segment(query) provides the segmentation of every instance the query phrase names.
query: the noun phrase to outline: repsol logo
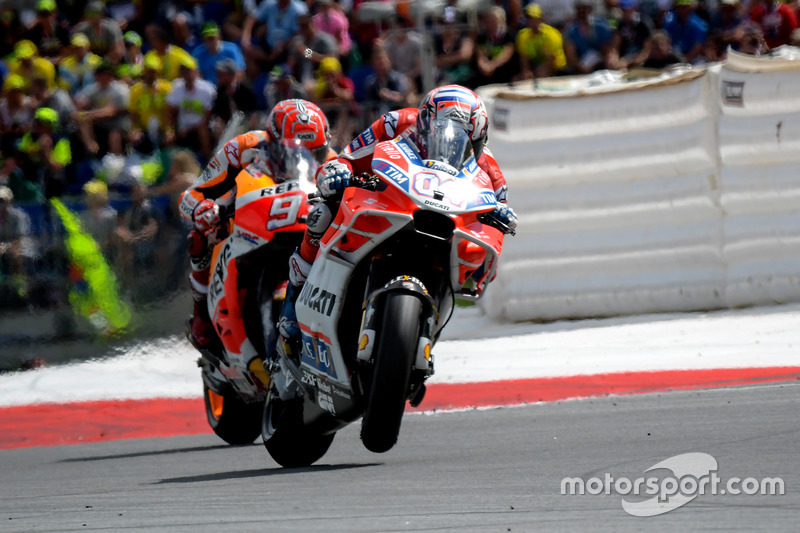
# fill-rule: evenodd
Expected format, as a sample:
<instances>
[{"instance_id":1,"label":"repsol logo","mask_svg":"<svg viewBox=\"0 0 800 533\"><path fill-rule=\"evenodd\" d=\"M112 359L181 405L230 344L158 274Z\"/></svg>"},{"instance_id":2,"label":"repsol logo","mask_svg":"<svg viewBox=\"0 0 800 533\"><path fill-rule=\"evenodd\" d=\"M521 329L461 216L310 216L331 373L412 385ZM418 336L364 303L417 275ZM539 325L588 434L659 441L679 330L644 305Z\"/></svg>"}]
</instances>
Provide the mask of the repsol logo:
<instances>
[{"instance_id":1,"label":"repsol logo","mask_svg":"<svg viewBox=\"0 0 800 533\"><path fill-rule=\"evenodd\" d=\"M223 281L227 267L227 265L231 258L231 247L229 243L226 243L223 247L218 257L211 285L211 298L215 301L223 291Z\"/></svg>"},{"instance_id":2,"label":"repsol logo","mask_svg":"<svg viewBox=\"0 0 800 533\"><path fill-rule=\"evenodd\" d=\"M300 184L295 181L289 181L276 186L267 187L262 189L260 195L261 197L273 195L279 195L300 188Z\"/></svg>"},{"instance_id":3,"label":"repsol logo","mask_svg":"<svg viewBox=\"0 0 800 533\"><path fill-rule=\"evenodd\" d=\"M258 237L255 236L240 230L238 230L236 234L238 238L242 239L254 245L258 245L259 243Z\"/></svg>"},{"instance_id":4,"label":"repsol logo","mask_svg":"<svg viewBox=\"0 0 800 533\"><path fill-rule=\"evenodd\" d=\"M335 305L336 295L309 283L306 283L299 297L299 302L311 309L330 317Z\"/></svg>"}]
</instances>

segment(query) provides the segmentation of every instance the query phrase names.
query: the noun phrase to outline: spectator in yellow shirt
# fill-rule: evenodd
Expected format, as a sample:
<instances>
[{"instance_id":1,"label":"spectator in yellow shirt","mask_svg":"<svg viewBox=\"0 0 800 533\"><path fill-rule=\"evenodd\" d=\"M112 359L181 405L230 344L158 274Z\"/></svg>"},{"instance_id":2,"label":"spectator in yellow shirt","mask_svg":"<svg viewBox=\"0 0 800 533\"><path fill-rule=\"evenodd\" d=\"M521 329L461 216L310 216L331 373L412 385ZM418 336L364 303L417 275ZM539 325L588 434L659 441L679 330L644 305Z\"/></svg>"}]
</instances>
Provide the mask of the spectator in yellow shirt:
<instances>
[{"instance_id":1,"label":"spectator in yellow shirt","mask_svg":"<svg viewBox=\"0 0 800 533\"><path fill-rule=\"evenodd\" d=\"M71 51L60 63L58 69L62 88L66 90L73 96L94 82L94 73L102 61L100 57L90 51L90 43L88 38L82 33L77 33L72 36L70 43L71 45Z\"/></svg>"},{"instance_id":2,"label":"spectator in yellow shirt","mask_svg":"<svg viewBox=\"0 0 800 533\"><path fill-rule=\"evenodd\" d=\"M48 60L39 56L37 46L29 40L22 40L15 45L13 55L14 59L9 62L9 73L21 76L25 81L24 89L27 93L31 79L35 76L39 76L45 79L49 88L55 88L55 66Z\"/></svg>"},{"instance_id":3,"label":"spectator in yellow shirt","mask_svg":"<svg viewBox=\"0 0 800 533\"><path fill-rule=\"evenodd\" d=\"M561 33L556 29L542 21L542 8L537 4L529 4L525 9L527 27L519 31L516 40L516 47L520 60L520 73L517 79L531 79L551 76L560 73L566 66L566 59L563 46L563 39Z\"/></svg>"},{"instance_id":4,"label":"spectator in yellow shirt","mask_svg":"<svg viewBox=\"0 0 800 533\"><path fill-rule=\"evenodd\" d=\"M167 108L166 99L172 89L172 83L158 77L162 69L161 61L156 56L149 56L144 59L142 79L131 87L130 105L129 109L132 121L132 128L129 135L129 140L139 152L149 153L160 144L166 130L167 114Z\"/></svg>"},{"instance_id":5,"label":"spectator in yellow shirt","mask_svg":"<svg viewBox=\"0 0 800 533\"><path fill-rule=\"evenodd\" d=\"M187 64L194 61L193 57L186 51L179 47L169 43L169 37L164 29L156 25L151 25L146 28L146 35L152 49L145 56L145 60L148 57L155 57L161 61L162 65L160 77L170 81L174 80L180 76L180 69L182 64Z\"/></svg>"}]
</instances>

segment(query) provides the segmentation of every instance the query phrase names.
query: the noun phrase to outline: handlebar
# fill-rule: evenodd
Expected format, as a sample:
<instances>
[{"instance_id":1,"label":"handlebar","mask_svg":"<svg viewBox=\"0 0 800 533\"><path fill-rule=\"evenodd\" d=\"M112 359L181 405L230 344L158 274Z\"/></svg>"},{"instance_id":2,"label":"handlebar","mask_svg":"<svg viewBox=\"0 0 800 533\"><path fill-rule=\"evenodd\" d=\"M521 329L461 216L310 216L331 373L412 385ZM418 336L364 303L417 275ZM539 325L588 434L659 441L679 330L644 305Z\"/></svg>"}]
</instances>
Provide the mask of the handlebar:
<instances>
[{"instance_id":1,"label":"handlebar","mask_svg":"<svg viewBox=\"0 0 800 533\"><path fill-rule=\"evenodd\" d=\"M350 178L350 183L347 187L357 187L373 191L377 190L381 182L378 177L367 173L361 173ZM477 220L483 224L491 226L506 234L515 235L515 231L510 229L509 226L491 216L491 213L487 212L478 215ZM318 191L308 194L308 200L324 199L324 196Z\"/></svg>"},{"instance_id":2,"label":"handlebar","mask_svg":"<svg viewBox=\"0 0 800 533\"><path fill-rule=\"evenodd\" d=\"M360 173L362 174L351 176L348 187L356 187L368 190L374 191L378 189L380 183L380 179L367 173ZM324 196L318 191L308 194L308 200L324 199Z\"/></svg>"},{"instance_id":3,"label":"handlebar","mask_svg":"<svg viewBox=\"0 0 800 533\"><path fill-rule=\"evenodd\" d=\"M477 219L480 223L491 226L497 229L505 234L509 234L513 236L517 233L515 231L510 229L509 226L492 217L490 213L486 212L481 214L477 216Z\"/></svg>"}]
</instances>

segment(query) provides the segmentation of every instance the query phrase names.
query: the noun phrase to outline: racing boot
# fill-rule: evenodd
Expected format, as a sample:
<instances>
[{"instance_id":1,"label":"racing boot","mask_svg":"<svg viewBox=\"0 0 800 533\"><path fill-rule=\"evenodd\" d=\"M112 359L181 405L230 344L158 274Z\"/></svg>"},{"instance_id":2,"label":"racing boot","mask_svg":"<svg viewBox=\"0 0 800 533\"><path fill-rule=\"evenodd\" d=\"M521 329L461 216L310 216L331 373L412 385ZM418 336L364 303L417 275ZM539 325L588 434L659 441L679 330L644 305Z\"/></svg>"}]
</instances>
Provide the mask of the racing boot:
<instances>
[{"instance_id":1,"label":"racing boot","mask_svg":"<svg viewBox=\"0 0 800 533\"><path fill-rule=\"evenodd\" d=\"M198 232L194 230L189 234L189 250L191 269L190 278L192 294L194 303L193 312L187 324L187 339L198 349L206 349L217 339L207 306L208 283L210 272L210 263L211 259L206 239Z\"/></svg>"},{"instance_id":2,"label":"racing boot","mask_svg":"<svg viewBox=\"0 0 800 533\"><path fill-rule=\"evenodd\" d=\"M310 271L312 265L301 256L298 250L290 257L289 279L289 283L284 303L278 323L278 330L288 345L295 344L300 340L300 330L296 313L295 304Z\"/></svg>"},{"instance_id":3,"label":"racing boot","mask_svg":"<svg viewBox=\"0 0 800 533\"><path fill-rule=\"evenodd\" d=\"M298 296L302 289L302 285L297 285L289 283L287 290L286 296L277 325L280 333L287 341L295 341L300 339L300 331L297 319L295 305Z\"/></svg>"},{"instance_id":4,"label":"racing boot","mask_svg":"<svg viewBox=\"0 0 800 533\"><path fill-rule=\"evenodd\" d=\"M208 312L206 299L194 300L193 313L189 320L188 328L189 338L190 342L198 349L206 349L215 341L216 334Z\"/></svg>"}]
</instances>

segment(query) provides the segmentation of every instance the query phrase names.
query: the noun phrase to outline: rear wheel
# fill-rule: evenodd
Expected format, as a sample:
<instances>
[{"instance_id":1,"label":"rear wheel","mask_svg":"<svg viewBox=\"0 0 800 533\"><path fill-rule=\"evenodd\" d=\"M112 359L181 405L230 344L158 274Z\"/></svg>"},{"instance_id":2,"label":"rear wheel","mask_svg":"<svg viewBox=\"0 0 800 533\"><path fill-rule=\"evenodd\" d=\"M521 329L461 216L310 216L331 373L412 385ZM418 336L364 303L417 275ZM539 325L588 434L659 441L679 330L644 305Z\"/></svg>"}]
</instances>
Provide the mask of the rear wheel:
<instances>
[{"instance_id":1,"label":"rear wheel","mask_svg":"<svg viewBox=\"0 0 800 533\"><path fill-rule=\"evenodd\" d=\"M378 336L372 381L369 387L369 397L362 423L361 438L366 448L377 453L388 451L396 443L409 390L409 379L419 339L419 328L422 303L416 296L403 293L389 293L386 298L381 326Z\"/></svg>"},{"instance_id":2,"label":"rear wheel","mask_svg":"<svg viewBox=\"0 0 800 533\"><path fill-rule=\"evenodd\" d=\"M216 393L204 385L204 396L206 413L209 424L215 433L226 442L233 445L241 445L253 443L260 434L261 419L264 406L264 402L258 402L251 404L246 403L232 390L228 390L221 394Z\"/></svg>"},{"instance_id":3,"label":"rear wheel","mask_svg":"<svg viewBox=\"0 0 800 533\"><path fill-rule=\"evenodd\" d=\"M263 413L262 432L265 447L272 458L280 465L287 468L309 466L318 460L326 453L335 437L335 433L323 435L309 430L303 426L302 413L302 398L286 401L273 397L268 403Z\"/></svg>"}]
</instances>

